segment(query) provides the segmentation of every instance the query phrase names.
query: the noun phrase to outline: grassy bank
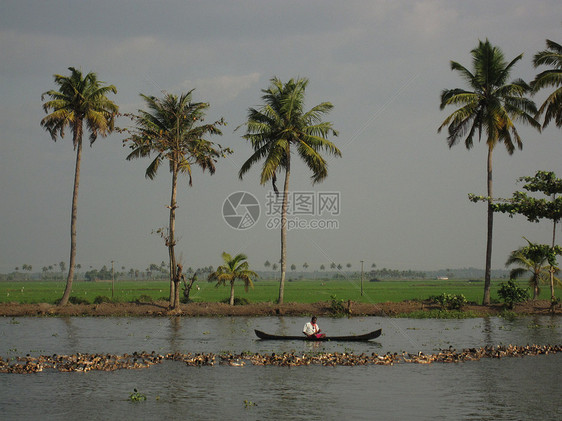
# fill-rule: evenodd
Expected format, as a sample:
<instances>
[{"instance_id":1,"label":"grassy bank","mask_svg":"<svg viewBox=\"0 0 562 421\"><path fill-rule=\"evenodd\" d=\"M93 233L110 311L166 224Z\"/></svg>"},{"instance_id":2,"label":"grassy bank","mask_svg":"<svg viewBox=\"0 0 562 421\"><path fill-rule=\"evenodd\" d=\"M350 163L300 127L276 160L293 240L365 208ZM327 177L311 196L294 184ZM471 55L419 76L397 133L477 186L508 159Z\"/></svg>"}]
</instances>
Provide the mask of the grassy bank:
<instances>
[{"instance_id":1,"label":"grassy bank","mask_svg":"<svg viewBox=\"0 0 562 421\"><path fill-rule=\"evenodd\" d=\"M483 294L483 281L451 280L392 280L377 282L363 282L363 297L359 279L333 281L303 280L287 282L285 292L285 302L310 303L330 300L333 295L338 299L369 303L396 302L407 300L421 300L444 293L453 294L463 294L469 302L481 303ZM111 282L84 282L76 281L73 285L73 296L92 303L97 296L104 296L119 302L129 302L148 297L154 300L167 299L169 294L169 284L165 281L115 281L113 295ZM37 303L54 303L61 297L65 286L65 282L47 281L19 281L17 282L0 282L0 302ZM273 280L260 280L255 283L255 287L246 293L241 285L235 286L235 297L247 299L250 303L275 302L278 295L278 282ZM205 281L196 283L192 290L191 299L196 302L219 302L229 297L229 288L225 287L216 288L214 284ZM497 291L502 280L493 280L491 290L492 300L498 300ZM542 290L540 299L550 299L549 289L545 286ZM561 295L562 288L556 288L557 297ZM526 288L526 283L522 281L520 285Z\"/></svg>"}]
</instances>

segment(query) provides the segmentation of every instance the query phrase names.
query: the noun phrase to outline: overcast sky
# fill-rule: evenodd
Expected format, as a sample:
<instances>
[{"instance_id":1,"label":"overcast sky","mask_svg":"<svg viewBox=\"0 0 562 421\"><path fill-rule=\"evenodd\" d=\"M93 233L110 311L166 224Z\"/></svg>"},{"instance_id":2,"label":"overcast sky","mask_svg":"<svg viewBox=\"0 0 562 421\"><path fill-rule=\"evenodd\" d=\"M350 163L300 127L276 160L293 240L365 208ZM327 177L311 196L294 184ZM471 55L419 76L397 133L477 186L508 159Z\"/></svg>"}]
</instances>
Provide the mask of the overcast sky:
<instances>
[{"instance_id":1,"label":"overcast sky","mask_svg":"<svg viewBox=\"0 0 562 421\"><path fill-rule=\"evenodd\" d=\"M52 74L68 74L69 65L97 73L100 80L116 86L119 94L111 96L125 113L144 107L138 93L161 96L163 91L179 94L195 88L194 100L210 102L207 123L224 117L228 124L214 141L234 149L234 154L218 163L214 177L195 169L192 189L185 178L180 179L177 216L178 253L186 266L199 267L219 264L221 252L246 253L253 268L262 269L264 261L278 262L280 231L267 229L267 194L271 187L259 185L259 167L253 168L241 182L236 175L251 151L237 126L244 123L248 108L261 105L261 92L272 78L308 77L307 109L325 100L335 105L327 118L341 134L333 139L344 157L329 160L329 174L325 182L312 186L304 163L294 160L291 190L310 193L340 192L340 214L315 216L337 220L339 229L301 229L288 232L288 262L299 267L306 261L312 269L333 261L359 269L361 259L369 266L423 270L485 266L486 207L468 201L467 193L486 194L486 144L478 142L470 152L462 144L448 149L445 133L437 134L438 126L453 109L439 110L440 90L464 86L460 77L449 69L451 59L471 67L470 50L487 38L502 49L508 61L524 52L511 77L530 81L538 71L532 67L532 55L545 48L545 39L562 42L562 3L558 0L468 1L464 0L388 1L371 0L195 1L100 0L92 1L50 0L3 0L0 4L0 271L7 272L28 263L36 270L68 260L70 244L70 214L75 158L70 135L54 143L39 124L44 115L40 94L55 87ZM149 160L127 161L122 134L113 134L84 149L78 207L78 261L84 269L100 267L114 259L118 268L143 268L168 258L163 241L151 232L167 224L171 177L164 166L154 181L143 177ZM547 169L561 175L562 131L551 126L541 134L519 125L525 148L510 157L501 144L494 153L494 195L506 197L521 186L515 179ZM523 236L547 244L552 236L549 222L537 224L499 214L495 218L493 268L503 268L509 252L524 244ZM248 230L235 230L223 221L223 201L234 191L247 191L259 199L261 218Z\"/></svg>"}]
</instances>

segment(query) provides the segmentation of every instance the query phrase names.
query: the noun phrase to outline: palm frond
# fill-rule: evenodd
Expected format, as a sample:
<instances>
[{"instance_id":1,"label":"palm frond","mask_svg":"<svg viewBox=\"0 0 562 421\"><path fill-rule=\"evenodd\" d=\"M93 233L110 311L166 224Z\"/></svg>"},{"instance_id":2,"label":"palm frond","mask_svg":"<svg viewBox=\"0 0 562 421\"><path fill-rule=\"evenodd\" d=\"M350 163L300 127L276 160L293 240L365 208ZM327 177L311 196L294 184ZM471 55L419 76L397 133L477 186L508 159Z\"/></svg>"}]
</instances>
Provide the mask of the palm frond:
<instances>
[{"instance_id":1,"label":"palm frond","mask_svg":"<svg viewBox=\"0 0 562 421\"><path fill-rule=\"evenodd\" d=\"M118 112L118 106L105 96L110 93L118 93L114 85L104 85L104 82L98 81L96 74L91 72L83 76L81 71L73 67L69 67L71 74L67 76L55 74L54 79L59 88L58 90L50 90L43 93L41 97L42 102L47 96L51 99L43 103L43 109L48 115L42 119L41 124L50 134L54 141L59 136L64 138L64 128L71 127L74 132L73 143L75 148L81 140L82 128L82 122L85 121L90 134L90 145L94 142L98 135L106 136L114 130L114 120Z\"/></svg>"},{"instance_id":2,"label":"palm frond","mask_svg":"<svg viewBox=\"0 0 562 421\"><path fill-rule=\"evenodd\" d=\"M478 46L471 51L473 68L472 72L455 61L451 63L451 69L457 71L470 87L470 90L460 88L443 90L441 94L440 108L443 109L448 106L459 106L459 108L449 115L438 128L438 133L446 126L448 130L447 142L450 148L464 138L465 145L469 150L473 145L473 138L477 133L479 139L486 133L486 142L489 148L494 148L497 142L502 142L510 154L517 148L522 149L522 141L513 122L517 120L540 130L540 126L535 118L536 108L534 102L524 96L531 88L522 80L518 79L510 83L506 83L513 68L521 59L523 55L519 55L507 63L500 49L487 41L480 41Z\"/></svg>"},{"instance_id":3,"label":"palm frond","mask_svg":"<svg viewBox=\"0 0 562 421\"><path fill-rule=\"evenodd\" d=\"M172 94L166 94L161 98L140 94L144 101L148 110L139 110L137 115L133 117L136 126L132 135L124 141L135 151L128 156L132 158L147 156L152 152L158 153L160 160L167 159L171 170L177 169L180 173L187 174L189 178L189 185L192 186L192 166L195 165L214 174L216 161L231 151L203 138L212 135L223 135L218 126L225 124L222 119L212 124L197 124L204 120L205 110L209 107L209 103L192 102L192 90L179 96ZM154 177L160 164L154 165L154 160L147 170L147 176Z\"/></svg>"},{"instance_id":4,"label":"palm frond","mask_svg":"<svg viewBox=\"0 0 562 421\"><path fill-rule=\"evenodd\" d=\"M309 111L304 112L304 98L308 82L307 78L291 79L283 84L279 78L275 77L270 80L269 88L262 90L264 104L260 109L252 108L248 109L248 120L244 125L247 133L242 137L249 141L255 152L244 163L239 172L240 179L250 170L252 166L263 160L260 178L260 183L264 184L271 180L275 180L277 172L286 168L288 158L291 148L291 144L295 144L301 157L313 172L312 179L317 181L323 179L327 174L326 160L320 157L319 150L324 150L335 156L341 156L341 152L333 143L326 140L329 134L338 135L331 123L322 121L323 116L334 107L330 102L323 102L313 107ZM298 146L303 142L307 146Z\"/></svg>"}]
</instances>

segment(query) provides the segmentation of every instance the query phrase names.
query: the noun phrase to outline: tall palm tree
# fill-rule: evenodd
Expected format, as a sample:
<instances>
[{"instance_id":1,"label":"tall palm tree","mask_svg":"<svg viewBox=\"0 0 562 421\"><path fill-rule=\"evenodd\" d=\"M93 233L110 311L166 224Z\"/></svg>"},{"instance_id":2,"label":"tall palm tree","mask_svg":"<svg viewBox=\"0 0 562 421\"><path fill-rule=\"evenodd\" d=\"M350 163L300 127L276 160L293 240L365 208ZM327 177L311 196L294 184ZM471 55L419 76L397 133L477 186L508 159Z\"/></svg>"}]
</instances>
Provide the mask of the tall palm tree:
<instances>
[{"instance_id":1,"label":"tall palm tree","mask_svg":"<svg viewBox=\"0 0 562 421\"><path fill-rule=\"evenodd\" d=\"M125 140L133 151L127 156L127 160L155 156L145 171L146 178L153 179L162 163L167 162L172 176L168 228L157 230L164 240L169 252L170 284L170 306L175 309L179 307L179 288L176 288L176 277L177 265L175 253L175 223L177 204L177 190L178 174L188 174L190 187L192 184L192 166L198 166L204 171L208 169L211 175L215 173L215 164L218 159L231 151L205 139L206 135L223 135L218 126L225 124L222 119L211 124L197 124L205 118L205 110L209 107L209 103L192 102L192 90L179 96L167 93L161 98L140 94L145 101L149 111L140 110L133 117L136 127L131 132L131 136Z\"/></svg>"},{"instance_id":2,"label":"tall palm tree","mask_svg":"<svg viewBox=\"0 0 562 421\"><path fill-rule=\"evenodd\" d=\"M473 72L456 62L451 61L451 70L458 71L469 86L468 90L460 88L442 90L440 106L441 110L450 105L461 106L446 118L439 128L439 133L444 127L448 128L448 144L450 148L463 139L467 149L472 149L475 134L479 141L484 136L488 148L487 171L487 192L488 202L487 225L487 240L483 305L490 305L490 286L493 221L492 198L492 152L498 143L503 143L510 155L518 148L522 149L522 141L514 123L519 120L540 130L540 126L533 116L536 112L536 105L524 95L529 91L529 86L521 79L508 83L510 73L516 63L522 58L522 54L507 63L501 50L487 41L480 41L478 46L471 51L473 62Z\"/></svg>"},{"instance_id":3,"label":"tall palm tree","mask_svg":"<svg viewBox=\"0 0 562 421\"><path fill-rule=\"evenodd\" d=\"M534 56L533 62L535 67L543 65L551 66L552 68L539 73L531 84L533 91L536 92L544 88L551 87L557 88L547 98L538 111L539 116L544 113L544 119L543 128L547 126L552 119L555 122L557 127L562 127L562 46L554 41L546 40L547 49L539 52Z\"/></svg>"},{"instance_id":4,"label":"tall palm tree","mask_svg":"<svg viewBox=\"0 0 562 421\"><path fill-rule=\"evenodd\" d=\"M249 266L246 255L241 253L232 258L230 254L223 252L222 256L224 264L218 267L215 272L211 273L208 277L209 281L217 281L217 286L230 284L230 296L229 303L232 307L234 304L234 287L235 281L239 280L244 282L245 291L248 291L249 287L253 287L252 278L256 278L259 276L253 271L249 270Z\"/></svg>"},{"instance_id":5,"label":"tall palm tree","mask_svg":"<svg viewBox=\"0 0 562 421\"><path fill-rule=\"evenodd\" d=\"M557 273L560 269L555 266L551 266L549 262L549 256L553 250L549 245L536 244L527 240L528 246L522 247L516 250L512 251L506 263L506 266L516 265L520 267L515 268L510 271L510 279L516 279L530 272L529 284L533 291L533 301L537 298L540 292L540 283L548 283L551 273ZM554 282L560 283L559 279L553 276ZM558 254L560 249L558 249L554 252Z\"/></svg>"},{"instance_id":6,"label":"tall palm tree","mask_svg":"<svg viewBox=\"0 0 562 421\"><path fill-rule=\"evenodd\" d=\"M270 86L262 91L264 104L260 109L249 108L246 134L242 136L251 143L254 152L241 168L239 172L240 179L254 164L264 159L260 180L261 185L271 181L275 192L279 194L276 184L277 173L284 171L285 175L281 213L281 274L278 303L283 303L287 253L287 212L289 185L291 170L291 155L295 150L311 171L313 184L326 179L328 164L320 153L324 151L339 158L341 151L326 137L331 133L337 137L337 131L333 129L332 123L322 121L322 117L334 107L330 102L323 102L315 106L308 111L304 111L305 91L309 80L305 78L291 79L285 83L275 77L270 80Z\"/></svg>"},{"instance_id":7,"label":"tall palm tree","mask_svg":"<svg viewBox=\"0 0 562 421\"><path fill-rule=\"evenodd\" d=\"M97 79L97 75L91 72L83 76L82 71L70 66L70 75L66 76L55 74L53 79L60 90L50 90L42 94L41 101L46 97L50 99L43 103L43 109L48 115L41 120L41 124L50 134L55 142L59 135L62 139L68 126L73 133L73 145L76 152L76 159L71 216L71 240L69 269L64 293L58 305L66 305L71 293L75 267L76 253L77 206L82 152L82 139L85 123L87 129L90 133L90 147L99 136L105 137L113 131L115 118L118 111L118 106L107 98L106 94L118 92L114 85L107 85Z\"/></svg>"}]
</instances>

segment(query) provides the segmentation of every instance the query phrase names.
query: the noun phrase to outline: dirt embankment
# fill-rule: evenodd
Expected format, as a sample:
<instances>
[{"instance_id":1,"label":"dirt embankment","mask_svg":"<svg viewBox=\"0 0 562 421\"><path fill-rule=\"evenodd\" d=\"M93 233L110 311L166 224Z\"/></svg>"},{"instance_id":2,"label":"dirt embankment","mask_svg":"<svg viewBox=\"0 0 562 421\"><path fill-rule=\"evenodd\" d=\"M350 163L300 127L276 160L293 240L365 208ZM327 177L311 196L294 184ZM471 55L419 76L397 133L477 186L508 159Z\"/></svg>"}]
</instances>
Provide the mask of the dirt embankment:
<instances>
[{"instance_id":1,"label":"dirt embankment","mask_svg":"<svg viewBox=\"0 0 562 421\"><path fill-rule=\"evenodd\" d=\"M35 304L0 303L0 316L8 317L31 316L171 316L179 315L191 317L234 316L304 316L315 315L322 316L333 315L329 302L321 302L309 304L295 303L288 303L281 305L270 303L258 303L236 306L231 306L221 303L196 303L182 304L180 310L169 310L167 301L150 303L113 303L68 305L61 307L45 303ZM350 303L350 315L383 316L394 316L399 314L433 310L439 308L430 302L409 301L395 303L391 302L371 304L357 303ZM546 315L551 314L562 315L562 309L559 305L552 313L550 306L550 302L546 300L528 302L516 305L513 311L518 314L525 315ZM497 304L489 306L471 305L466 306L462 309L481 316L496 315L502 312L504 306Z\"/></svg>"}]
</instances>

